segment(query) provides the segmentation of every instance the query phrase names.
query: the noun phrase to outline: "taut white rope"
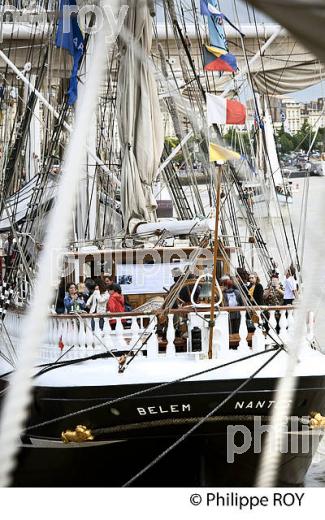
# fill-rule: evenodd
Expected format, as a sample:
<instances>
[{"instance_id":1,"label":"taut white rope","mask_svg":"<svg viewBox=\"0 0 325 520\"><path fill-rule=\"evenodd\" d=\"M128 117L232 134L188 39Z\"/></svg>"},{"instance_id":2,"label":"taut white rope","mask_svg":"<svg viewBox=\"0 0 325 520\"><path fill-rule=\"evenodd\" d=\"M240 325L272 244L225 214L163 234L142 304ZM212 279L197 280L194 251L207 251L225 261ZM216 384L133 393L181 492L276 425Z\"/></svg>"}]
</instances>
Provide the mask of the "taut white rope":
<instances>
[{"instance_id":1,"label":"taut white rope","mask_svg":"<svg viewBox=\"0 0 325 520\"><path fill-rule=\"evenodd\" d=\"M30 402L32 393L32 382L31 377L36 356L46 331L48 311L52 298L52 282L58 279L61 269L63 251L69 236L71 217L74 207L83 158L81 151L85 146L89 128L88 123L96 109L97 99L107 55L106 23L96 35L96 40L93 58L83 96L77 109L75 125L67 151L61 180L57 196L57 201L50 215L47 235L45 239L44 248L40 256L39 271L31 304L30 309L23 323L22 332L23 344L16 370L10 380L11 385L4 403L0 426L0 486L6 486L10 485L10 477L15 465L15 458L18 447L20 432L24 424L27 408ZM110 0L110 6L117 12L119 2L115 0Z\"/></svg>"},{"instance_id":2,"label":"taut white rope","mask_svg":"<svg viewBox=\"0 0 325 520\"><path fill-rule=\"evenodd\" d=\"M271 431L267 435L266 443L263 448L261 463L256 484L261 487L271 487L275 485L278 472L281 454L280 449L282 442L284 433L287 429L286 418L290 417L291 407L287 404L294 399L295 393L295 384L296 378L295 371L299 358L299 354L302 348L305 336L304 331L304 325L306 322L307 313L313 309L317 303L316 293L320 283L319 274L319 259L325 258L325 240L321 225L309 232L312 237L310 244L314 250L313 256L308 262L308 269L304 274L304 286L303 297L296 314L296 318L294 324L294 331L288 345L288 360L285 375L280 381L277 388L276 399L277 403L273 410L271 418ZM324 222L325 218L325 208L321 192L317 201L319 222ZM285 445L290 447L290 441Z\"/></svg>"}]
</instances>

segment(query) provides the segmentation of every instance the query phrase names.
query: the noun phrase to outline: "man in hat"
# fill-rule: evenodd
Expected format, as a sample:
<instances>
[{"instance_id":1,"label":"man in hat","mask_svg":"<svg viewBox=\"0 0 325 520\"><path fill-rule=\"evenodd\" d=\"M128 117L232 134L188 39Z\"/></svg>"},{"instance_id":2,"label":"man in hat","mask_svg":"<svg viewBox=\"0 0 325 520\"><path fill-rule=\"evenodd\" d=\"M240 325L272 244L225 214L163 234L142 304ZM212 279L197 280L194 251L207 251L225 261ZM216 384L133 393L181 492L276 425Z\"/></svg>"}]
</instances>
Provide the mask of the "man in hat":
<instances>
[{"instance_id":1,"label":"man in hat","mask_svg":"<svg viewBox=\"0 0 325 520\"><path fill-rule=\"evenodd\" d=\"M177 298L174 303L172 308L177 308L184 305L192 305L191 298L191 294L193 289L194 283L188 282L194 279L194 275L190 274L180 289ZM184 274L181 268L175 266L171 272L174 280L174 284L170 287L170 293L178 283L180 279ZM195 292L194 301L197 302L199 297L201 288L198 286Z\"/></svg>"}]
</instances>

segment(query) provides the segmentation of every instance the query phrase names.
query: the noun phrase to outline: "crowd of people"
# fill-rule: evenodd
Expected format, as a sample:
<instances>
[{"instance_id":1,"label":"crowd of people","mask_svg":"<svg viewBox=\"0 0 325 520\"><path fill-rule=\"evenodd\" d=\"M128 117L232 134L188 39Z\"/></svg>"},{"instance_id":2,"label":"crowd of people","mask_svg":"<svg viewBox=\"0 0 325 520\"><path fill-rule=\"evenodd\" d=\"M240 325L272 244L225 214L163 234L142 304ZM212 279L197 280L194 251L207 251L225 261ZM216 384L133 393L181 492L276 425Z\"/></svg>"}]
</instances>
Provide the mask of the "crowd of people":
<instances>
[{"instance_id":1,"label":"crowd of people","mask_svg":"<svg viewBox=\"0 0 325 520\"><path fill-rule=\"evenodd\" d=\"M115 283L113 277L108 276L94 280L88 277L84 283L75 284L70 282L66 290L64 279L60 284L56 299L55 310L57 314L81 312L86 312L93 314L103 315L107 313L123 313L132 310L129 304L127 297L123 296L121 288L119 284ZM101 331L104 326L104 318L99 318L99 324ZM116 321L112 319L109 324L114 328ZM94 321L92 325L94 329Z\"/></svg>"},{"instance_id":2,"label":"crowd of people","mask_svg":"<svg viewBox=\"0 0 325 520\"><path fill-rule=\"evenodd\" d=\"M273 269L267 286L264 288L257 273L249 273L244 269L238 267L236 277L232 278L228 275L224 275L219 282L223 295L223 305L229 307L239 307L247 304L251 306L276 306L289 305L293 304L298 295L298 287L295 268L292 266L286 270L283 284L280 282L279 273ZM240 312L230 312L230 329L232 333L238 333L240 324ZM247 317L248 327L250 324L249 313ZM277 322L280 316L277 311L276 316ZM263 313L267 319L267 313ZM251 324L252 328L253 331L253 324Z\"/></svg>"},{"instance_id":3,"label":"crowd of people","mask_svg":"<svg viewBox=\"0 0 325 520\"><path fill-rule=\"evenodd\" d=\"M238 305L248 303L254 306L270 305L271 306L291 305L297 297L298 293L298 287L295 268L292 266L286 270L283 284L280 282L279 273L273 270L266 288L264 288L257 273L249 273L244 269L238 268L237 273L235 278L231 278L229 275L225 275L221 278L220 283L226 302L227 306L233 306L232 303L236 300ZM229 296L232 300L230 303Z\"/></svg>"},{"instance_id":4,"label":"crowd of people","mask_svg":"<svg viewBox=\"0 0 325 520\"><path fill-rule=\"evenodd\" d=\"M295 270L292 266L286 270L283 285L280 281L278 272L272 271L268 284L264 289L257 272L248 273L244 268L237 268L236 276L225 275L218 281L223 295L222 302L223 307L260 306L277 306L293 304L298 294L298 287ZM88 277L83 284L70 283L66 290L64 280L60 284L56 300L55 309L57 314L81 312L87 312L91 314L104 315L108 313L124 313L132 310L127 298L122 293L121 286L115 282L112 276L107 276L94 280ZM169 290L169 294L174 294L172 308L187 306L192 304L191 297L194 284L193 275L187 276L187 284L181 285L177 293L178 282L184 273L176 267L172 272L174 283ZM229 315L230 333L238 333L240 325L240 311L231 311ZM198 284L194 296L194 301L198 302L203 287ZM247 326L255 330L248 310L247 315ZM112 318L108 321L114 330L116 324L116 320ZM99 326L102 331L104 325L104 318L99 318ZM264 311L263 316L267 319L269 314ZM96 326L92 318L92 329ZM278 322L280 316L277 312L276 317Z\"/></svg>"}]
</instances>

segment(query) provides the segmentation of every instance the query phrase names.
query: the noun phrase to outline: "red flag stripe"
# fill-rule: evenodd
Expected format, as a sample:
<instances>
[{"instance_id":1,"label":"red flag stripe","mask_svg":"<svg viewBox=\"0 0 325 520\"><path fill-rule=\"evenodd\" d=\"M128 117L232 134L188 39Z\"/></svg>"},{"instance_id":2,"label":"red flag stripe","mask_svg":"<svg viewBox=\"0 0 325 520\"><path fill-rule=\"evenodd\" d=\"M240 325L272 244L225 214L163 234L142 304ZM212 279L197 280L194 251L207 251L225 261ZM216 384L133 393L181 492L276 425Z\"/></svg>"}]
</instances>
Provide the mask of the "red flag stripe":
<instances>
[{"instance_id":1,"label":"red flag stripe","mask_svg":"<svg viewBox=\"0 0 325 520\"><path fill-rule=\"evenodd\" d=\"M226 111L226 124L245 124L246 118L246 106L241 103L235 100L229 100L228 98L227 102Z\"/></svg>"}]
</instances>

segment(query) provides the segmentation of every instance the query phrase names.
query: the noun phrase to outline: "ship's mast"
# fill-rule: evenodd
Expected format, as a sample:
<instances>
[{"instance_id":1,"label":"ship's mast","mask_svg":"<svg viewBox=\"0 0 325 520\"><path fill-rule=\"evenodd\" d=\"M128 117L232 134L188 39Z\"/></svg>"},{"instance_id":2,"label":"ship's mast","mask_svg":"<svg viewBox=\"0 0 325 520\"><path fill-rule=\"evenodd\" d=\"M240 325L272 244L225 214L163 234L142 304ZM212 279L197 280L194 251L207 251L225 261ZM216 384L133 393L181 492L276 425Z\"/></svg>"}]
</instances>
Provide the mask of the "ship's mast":
<instances>
[{"instance_id":1,"label":"ship's mast","mask_svg":"<svg viewBox=\"0 0 325 520\"><path fill-rule=\"evenodd\" d=\"M25 163L26 181L28 181L39 173L39 162L41 155L41 138L40 115L40 106L39 101L37 98L33 111L28 131L25 158ZM24 85L24 96L26 105L31 92L29 85ZM29 79L31 84L36 85L36 75L32 74Z\"/></svg>"},{"instance_id":2,"label":"ship's mast","mask_svg":"<svg viewBox=\"0 0 325 520\"><path fill-rule=\"evenodd\" d=\"M221 166L217 164L215 180L216 196L215 220L214 239L214 244L213 267L211 293L210 321L209 319L209 342L208 355L209 359L212 359L213 340L213 336L215 323L214 319L215 307L216 287L217 271L218 247L218 232L219 224L220 204L221 182Z\"/></svg>"},{"instance_id":3,"label":"ship's mast","mask_svg":"<svg viewBox=\"0 0 325 520\"><path fill-rule=\"evenodd\" d=\"M76 216L77 240L81 243L85 240L93 241L96 237L97 209L97 192L96 169L96 164L92 157L96 155L97 121L97 114L94 113L89 124L89 134L87 140L87 150L84 151L84 160L80 182L80 187L78 197L77 211ZM79 96L77 104L81 102L91 63L94 47L94 40L91 34L89 39L80 73L80 77L84 79L79 84Z\"/></svg>"}]
</instances>

